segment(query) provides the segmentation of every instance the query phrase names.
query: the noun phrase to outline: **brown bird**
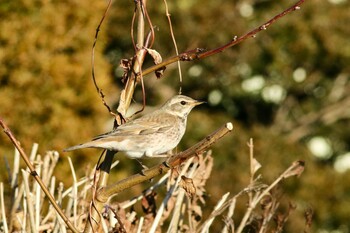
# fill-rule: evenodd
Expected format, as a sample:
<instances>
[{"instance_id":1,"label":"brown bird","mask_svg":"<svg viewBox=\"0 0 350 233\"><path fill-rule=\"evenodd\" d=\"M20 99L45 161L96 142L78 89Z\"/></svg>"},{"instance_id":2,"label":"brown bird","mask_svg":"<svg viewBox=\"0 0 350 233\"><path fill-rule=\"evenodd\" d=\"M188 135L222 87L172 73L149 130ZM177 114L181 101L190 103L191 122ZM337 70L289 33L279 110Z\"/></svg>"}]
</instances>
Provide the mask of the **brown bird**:
<instances>
[{"instance_id":1,"label":"brown bird","mask_svg":"<svg viewBox=\"0 0 350 233\"><path fill-rule=\"evenodd\" d=\"M176 95L169 100L159 109L153 112L119 126L118 128L110 132L95 137L92 141L67 148L63 151L70 151L83 148L101 148L116 151L120 151L125 152L128 157L136 159L147 157L151 158L156 157L164 157L164 154L177 146L184 134L186 129L187 117L191 110L198 105L204 103L183 95Z\"/></svg>"}]
</instances>

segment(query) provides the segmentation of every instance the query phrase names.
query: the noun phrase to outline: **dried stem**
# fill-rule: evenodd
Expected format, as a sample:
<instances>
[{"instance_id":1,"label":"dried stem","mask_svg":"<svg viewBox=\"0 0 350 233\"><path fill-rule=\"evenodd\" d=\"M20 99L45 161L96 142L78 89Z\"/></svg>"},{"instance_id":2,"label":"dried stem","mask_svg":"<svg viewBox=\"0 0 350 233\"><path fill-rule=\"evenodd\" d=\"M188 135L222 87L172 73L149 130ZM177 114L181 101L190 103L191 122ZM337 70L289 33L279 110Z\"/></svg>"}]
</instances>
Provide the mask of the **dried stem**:
<instances>
[{"instance_id":1,"label":"dried stem","mask_svg":"<svg viewBox=\"0 0 350 233\"><path fill-rule=\"evenodd\" d=\"M0 213L1 211L2 227L4 232L7 233L9 232L6 218L5 204L4 199L4 189L3 184L4 183L0 182L0 209L1 207Z\"/></svg>"},{"instance_id":2,"label":"dried stem","mask_svg":"<svg viewBox=\"0 0 350 233\"><path fill-rule=\"evenodd\" d=\"M24 170L22 168L22 172L25 194L25 196L27 204L28 210L29 220L31 232L37 232L35 223L34 210L34 200L33 202L32 197L30 194L29 182L28 173Z\"/></svg>"},{"instance_id":3,"label":"dried stem","mask_svg":"<svg viewBox=\"0 0 350 233\"><path fill-rule=\"evenodd\" d=\"M225 209L226 208L221 208L227 203L226 200L228 197L230 193L228 191L227 193L222 196L222 197L218 202L214 208L214 209L208 218L203 225L201 231L199 232L204 233L209 232L209 229L211 225L214 220L215 217Z\"/></svg>"},{"instance_id":4,"label":"dried stem","mask_svg":"<svg viewBox=\"0 0 350 233\"><path fill-rule=\"evenodd\" d=\"M142 72L144 76L162 68L168 65L178 61L191 61L201 59L217 54L246 40L249 38L255 37L260 31L265 30L274 23L286 15L296 10L299 10L301 5L306 1L304 0L299 0L298 2L289 8L278 14L263 24L242 36L238 37L236 36L229 42L223 46L206 51L203 49L199 49L199 48L184 52L176 56L170 58L145 70Z\"/></svg>"},{"instance_id":5,"label":"dried stem","mask_svg":"<svg viewBox=\"0 0 350 233\"><path fill-rule=\"evenodd\" d=\"M139 16L138 20L137 37L136 50L137 48L136 54L133 60L132 72L128 76L128 78L124 90L121 91L120 100L119 107L118 105L117 111L123 116L125 116L128 108L129 108L136 85L138 80L142 80L142 68L143 62L147 53L147 52L144 48L145 45L144 40L144 16L145 4L145 0L136 1L138 14ZM146 44L148 43L146 40ZM138 74L138 76L135 75Z\"/></svg>"},{"instance_id":6,"label":"dried stem","mask_svg":"<svg viewBox=\"0 0 350 233\"><path fill-rule=\"evenodd\" d=\"M175 232L178 228L179 230L179 225L181 214L181 209L186 192L184 189L180 189L178 194L177 195L172 217L168 228L168 233ZM186 162L174 184L170 187L166 198L165 197L162 203L166 204L178 186L181 180L182 174L183 176L190 166L193 160L193 157ZM198 164L197 162L197 164L193 164L193 165L189 174L188 178L192 178L195 170L197 168Z\"/></svg>"},{"instance_id":7,"label":"dried stem","mask_svg":"<svg viewBox=\"0 0 350 233\"><path fill-rule=\"evenodd\" d=\"M250 140L248 144L249 149L249 153L250 169L250 182L249 182L251 187L255 186L254 185L254 166L253 162L254 158L254 147L253 140L251 137ZM248 194L249 200L248 199L248 204L249 206L252 202L253 197L253 193L251 192L249 192Z\"/></svg>"},{"instance_id":8,"label":"dried stem","mask_svg":"<svg viewBox=\"0 0 350 233\"><path fill-rule=\"evenodd\" d=\"M119 105L117 111L118 111L118 115L115 114L115 126L121 125L124 121L123 119L130 105L135 88L138 80L135 74L141 74L139 78L142 80L142 68L143 62L147 53L146 49L144 47L146 42L148 46L149 40L149 36L145 43L144 41L145 29L144 16L148 14L145 13L146 9L146 0L140 0L135 2L136 6L136 10L135 14L138 13L137 30L137 42L135 47L136 51L136 54L133 59L132 70L133 71L128 74L128 78L125 87L121 92ZM101 221L100 211L102 210L104 205L107 200L101 201L97 198L94 197L92 201L89 216L90 224L86 224L85 232L95 232L98 226ZM104 160L101 165L101 171L99 179L97 184L96 191L106 186L108 181L110 168L112 164L115 152L111 151L107 151ZM151 20L148 18L149 24Z\"/></svg>"},{"instance_id":9,"label":"dried stem","mask_svg":"<svg viewBox=\"0 0 350 233\"><path fill-rule=\"evenodd\" d=\"M243 229L247 222L252 212L256 207L263 197L267 195L272 189L273 188L284 179L289 177L291 176L300 175L303 170L305 163L302 161L295 161L297 162L293 162L291 166L287 169L270 185L262 192L258 195L254 197L254 198L248 207L242 220L236 232L237 233L239 233L243 231Z\"/></svg>"},{"instance_id":10,"label":"dried stem","mask_svg":"<svg viewBox=\"0 0 350 233\"><path fill-rule=\"evenodd\" d=\"M165 5L166 16L168 20L169 27L172 40L174 45L175 50L177 57L179 54L179 53L175 36L173 30L171 18L168 7L167 0L163 0ZM179 94L183 93L182 92L182 78L181 65L180 61L177 61L178 70L179 74Z\"/></svg>"},{"instance_id":11,"label":"dried stem","mask_svg":"<svg viewBox=\"0 0 350 233\"><path fill-rule=\"evenodd\" d=\"M112 2L112 0L108 0L108 4L102 17L96 29L96 31L92 48L91 61L92 68L91 69L93 82L95 87L97 91L100 96L101 100L103 104L111 114L115 116L108 104L106 102L104 98L105 96L102 91L102 89L100 89L96 81L95 72L95 49L99 33L100 29L109 10L111 6Z\"/></svg>"},{"instance_id":12,"label":"dried stem","mask_svg":"<svg viewBox=\"0 0 350 233\"><path fill-rule=\"evenodd\" d=\"M1 118L0 119L0 124L2 128L3 128L5 133L10 139L19 152L22 158L26 164L30 171L30 173L34 178L40 186L43 191L48 198L50 202L56 210L66 224L72 231L77 233L78 231L69 220L65 215L58 204L56 202L54 198L49 191L40 177L37 173L33 165L24 151L19 142L15 137L11 131Z\"/></svg>"}]
</instances>

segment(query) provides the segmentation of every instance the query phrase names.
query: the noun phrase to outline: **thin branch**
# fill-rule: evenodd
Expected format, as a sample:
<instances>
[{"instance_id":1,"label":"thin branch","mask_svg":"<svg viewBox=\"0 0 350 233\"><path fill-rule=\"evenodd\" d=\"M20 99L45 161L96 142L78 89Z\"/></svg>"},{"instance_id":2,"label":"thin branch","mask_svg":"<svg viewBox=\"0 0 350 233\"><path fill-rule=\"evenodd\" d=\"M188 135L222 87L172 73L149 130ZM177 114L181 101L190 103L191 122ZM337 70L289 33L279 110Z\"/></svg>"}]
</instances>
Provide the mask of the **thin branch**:
<instances>
[{"instance_id":1,"label":"thin branch","mask_svg":"<svg viewBox=\"0 0 350 233\"><path fill-rule=\"evenodd\" d=\"M230 193L228 191L227 193L223 195L214 208L214 209L208 218L202 226L202 228L200 232L203 233L209 232L209 229L213 222L216 216L217 216L224 210L223 205L227 203L226 200L228 197Z\"/></svg>"},{"instance_id":2,"label":"thin branch","mask_svg":"<svg viewBox=\"0 0 350 233\"><path fill-rule=\"evenodd\" d=\"M4 189L3 184L4 183L0 182L0 203L1 215L3 231L6 233L8 233L9 232L6 218L5 204L4 199Z\"/></svg>"},{"instance_id":3,"label":"thin branch","mask_svg":"<svg viewBox=\"0 0 350 233\"><path fill-rule=\"evenodd\" d=\"M74 222L74 226L77 226L77 210L78 192L77 177L75 171L74 166L70 157L68 157L68 160L72 175L73 180L71 196L70 197L70 201L74 202L73 203L73 210ZM69 210L70 212L72 211L70 210ZM67 207L67 209L66 212L68 209ZM67 213L68 215L68 212Z\"/></svg>"},{"instance_id":4,"label":"thin branch","mask_svg":"<svg viewBox=\"0 0 350 233\"><path fill-rule=\"evenodd\" d=\"M251 137L250 140L248 144L249 149L249 153L250 169L250 181L249 183L252 188L254 185L254 167L253 163L254 157L254 147L253 140ZM252 202L253 197L253 193L251 192L249 192L248 195L249 200L248 202L249 206Z\"/></svg>"},{"instance_id":5,"label":"thin branch","mask_svg":"<svg viewBox=\"0 0 350 233\"><path fill-rule=\"evenodd\" d=\"M73 232L78 233L78 231L69 220L65 215L58 204L56 202L54 198L49 191L40 177L37 173L33 165L24 151L19 142L8 127L4 122L0 116L0 124L2 128L3 128L6 135L7 135L19 152L22 158L26 164L30 171L30 173L38 183L42 189L45 194L48 198L50 202L56 210L66 224Z\"/></svg>"},{"instance_id":6,"label":"thin branch","mask_svg":"<svg viewBox=\"0 0 350 233\"><path fill-rule=\"evenodd\" d=\"M141 4L143 7L143 12L145 15L150 28L151 38L151 42L150 40L149 44L148 48L151 48L153 46L155 37L154 28L154 27L148 13L146 6L147 0L143 0L142 2L141 0Z\"/></svg>"},{"instance_id":7,"label":"thin branch","mask_svg":"<svg viewBox=\"0 0 350 233\"><path fill-rule=\"evenodd\" d=\"M242 220L236 232L237 233L239 233L243 231L243 229L247 222L252 212L256 207L263 197L267 195L276 185L286 178L290 177L291 176L299 176L302 172L304 168L306 162L302 161L294 161L291 166L284 171L274 182L265 189L257 196L256 196L252 202L248 207Z\"/></svg>"},{"instance_id":8,"label":"thin branch","mask_svg":"<svg viewBox=\"0 0 350 233\"><path fill-rule=\"evenodd\" d=\"M178 61L191 61L205 58L216 54L222 52L227 49L236 45L250 38L254 38L261 31L265 30L274 23L286 15L290 13L300 9L300 7L306 0L299 0L298 2L289 8L283 11L282 13L278 14L263 24L242 36L238 37L236 36L229 42L223 46L206 51L198 48L190 51L184 52L176 56L170 58L143 71L143 76L147 75L168 65Z\"/></svg>"},{"instance_id":9,"label":"thin branch","mask_svg":"<svg viewBox=\"0 0 350 233\"><path fill-rule=\"evenodd\" d=\"M123 123L123 119L130 105L135 88L138 80L135 74L141 74L142 79L142 66L147 52L144 46L144 5L147 0L140 0L135 2L136 6L136 12L134 15L138 14L137 37L137 41L136 46L133 41L133 43L136 50L136 54L133 58L133 62L131 70L132 71L127 73L127 80L124 88L121 92L119 101L119 105L117 109L118 115L114 114L115 116L115 126L119 125ZM84 232L95 232L99 226L101 221L101 216L100 212L103 208L107 200L101 201L98 198L98 196L94 196L91 203L90 207L89 218L89 223L85 227ZM96 190L106 186L108 180L110 167L111 167L115 151L107 151L106 155L102 163L103 167L100 174ZM135 20L133 17L133 22ZM145 104L145 98L144 101Z\"/></svg>"},{"instance_id":10,"label":"thin branch","mask_svg":"<svg viewBox=\"0 0 350 233\"><path fill-rule=\"evenodd\" d=\"M137 51L137 49L134 37L134 29L135 21L136 17L137 9L138 8L136 4L135 4L133 16L131 22L130 34L132 43L134 48L135 54Z\"/></svg>"},{"instance_id":11,"label":"thin branch","mask_svg":"<svg viewBox=\"0 0 350 233\"><path fill-rule=\"evenodd\" d=\"M29 182L28 173L24 170L22 168L23 184L24 182L25 198L27 203L29 220L31 232L37 232L35 223L34 208L34 202L32 199L32 197L29 186Z\"/></svg>"},{"instance_id":12,"label":"thin branch","mask_svg":"<svg viewBox=\"0 0 350 233\"><path fill-rule=\"evenodd\" d=\"M144 36L145 38L144 29L145 25L144 18L144 8L143 1L141 0L139 1L138 1L136 5L137 9L138 17L138 21L137 28L138 26L137 35L136 51L143 47L144 43ZM142 28L142 30L139 29Z\"/></svg>"},{"instance_id":13,"label":"thin branch","mask_svg":"<svg viewBox=\"0 0 350 233\"><path fill-rule=\"evenodd\" d=\"M104 98L105 96L103 93L102 89L100 89L96 81L95 72L95 49L99 33L100 29L105 18L111 6L112 2L112 0L108 0L108 4L102 17L96 29L96 31L92 48L91 61L92 68L91 69L92 75L92 79L95 87L99 95L104 106L107 108L108 112L116 117L116 114L112 112L111 108L109 106L106 102Z\"/></svg>"},{"instance_id":14,"label":"thin branch","mask_svg":"<svg viewBox=\"0 0 350 233\"><path fill-rule=\"evenodd\" d=\"M168 7L167 0L164 0L166 15L166 16L168 20L169 27L172 40L174 45L175 50L177 57L179 54L179 53L178 49L177 44L173 30L172 23ZM181 65L180 61L177 61L178 70L179 74L179 94L183 93L182 92L182 78Z\"/></svg>"},{"instance_id":15,"label":"thin branch","mask_svg":"<svg viewBox=\"0 0 350 233\"><path fill-rule=\"evenodd\" d=\"M172 217L170 223L168 227L168 233L175 232L178 228L179 230L179 224L181 213L181 208L184 201L184 199L186 192L184 189L179 189L178 193L176 197L176 200L174 208L172 212ZM181 173L180 173L172 186L170 186L169 190L166 197L162 203L162 204L165 203L165 205L178 187L181 180L181 177L185 174L192 163L193 159L192 157L191 159L189 159L181 170ZM188 175L188 178L193 178L193 175L195 171L198 167L199 166L199 162L195 162L197 163L193 164L192 168Z\"/></svg>"},{"instance_id":16,"label":"thin branch","mask_svg":"<svg viewBox=\"0 0 350 233\"><path fill-rule=\"evenodd\" d=\"M123 116L125 116L126 112L130 105L135 88L138 80L140 80L140 76L142 76L142 68L143 62L147 53L147 52L144 48L144 38L141 38L141 35L144 35L144 16L143 7L140 6L145 4L140 2L146 1L143 0L136 1L137 6L136 8L139 14L137 31L138 29L137 35L138 33L137 40L138 38L136 49L136 54L133 59L133 63L132 70L128 76L126 84L124 90L121 91L120 100L119 107L118 105L117 111Z\"/></svg>"}]
</instances>

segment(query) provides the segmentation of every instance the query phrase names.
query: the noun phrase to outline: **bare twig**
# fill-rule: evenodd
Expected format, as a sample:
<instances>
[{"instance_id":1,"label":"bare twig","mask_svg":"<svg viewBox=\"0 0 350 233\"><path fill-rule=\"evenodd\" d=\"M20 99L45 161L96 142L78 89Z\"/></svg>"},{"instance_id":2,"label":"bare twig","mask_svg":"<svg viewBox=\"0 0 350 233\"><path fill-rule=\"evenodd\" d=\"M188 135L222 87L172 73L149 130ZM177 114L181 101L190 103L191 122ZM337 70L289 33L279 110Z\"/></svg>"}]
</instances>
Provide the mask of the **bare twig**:
<instances>
[{"instance_id":1,"label":"bare twig","mask_svg":"<svg viewBox=\"0 0 350 233\"><path fill-rule=\"evenodd\" d=\"M40 217L41 201L41 190L40 186L36 183L33 185L33 189L32 193L34 194L35 199L33 205L34 203L35 211L35 216L34 214L35 220L35 229L38 229L40 224L40 220L41 216ZM42 156L38 155L36 161L36 170L39 176L41 176L42 172L42 162L41 157Z\"/></svg>"},{"instance_id":2,"label":"bare twig","mask_svg":"<svg viewBox=\"0 0 350 233\"><path fill-rule=\"evenodd\" d=\"M77 230L65 215L62 211L59 206L56 202L54 198L49 191L41 179L38 175L33 165L24 151L20 144L12 133L11 131L1 118L0 119L0 124L2 128L3 128L5 133L10 139L19 152L22 158L26 164L30 171L30 173L38 183L48 198L50 202L54 207L63 220L70 229L74 232L78 232Z\"/></svg>"},{"instance_id":3,"label":"bare twig","mask_svg":"<svg viewBox=\"0 0 350 233\"><path fill-rule=\"evenodd\" d=\"M2 222L3 231L6 233L10 232L8 231L8 227L6 217L5 205L4 198L4 189L3 184L4 183L0 182L0 205L1 211L0 209Z\"/></svg>"},{"instance_id":4,"label":"bare twig","mask_svg":"<svg viewBox=\"0 0 350 233\"><path fill-rule=\"evenodd\" d=\"M111 108L109 106L106 102L104 98L105 96L101 88L100 89L96 81L95 72L95 49L97 42L98 37L100 29L105 18L111 6L112 2L112 0L109 0L107 6L103 15L96 29L96 31L92 48L91 61L92 67L91 69L93 82L96 89L99 95L104 106L107 108L108 112L116 117L116 114L112 112Z\"/></svg>"},{"instance_id":5,"label":"bare twig","mask_svg":"<svg viewBox=\"0 0 350 233\"><path fill-rule=\"evenodd\" d=\"M35 224L34 209L34 202L32 199L30 190L29 186L29 182L28 173L24 170L22 168L22 173L25 190L25 196L28 209L29 216L29 220L31 232L37 232L37 229Z\"/></svg>"},{"instance_id":6,"label":"bare twig","mask_svg":"<svg viewBox=\"0 0 350 233\"><path fill-rule=\"evenodd\" d=\"M298 176L302 173L305 164L304 161L295 161L297 162L293 162L291 166L287 169L270 185L265 189L258 195L254 197L254 198L248 207L248 208L236 232L237 233L239 233L243 231L243 229L247 222L252 212L264 196L268 195L268 194L271 190L273 188L284 179L289 177L292 176Z\"/></svg>"},{"instance_id":7,"label":"bare twig","mask_svg":"<svg viewBox=\"0 0 350 233\"><path fill-rule=\"evenodd\" d=\"M228 191L227 193L222 196L222 197L218 202L214 208L214 209L210 216L205 222L202 227L201 231L199 232L204 233L210 232L209 231L209 229L216 216L218 215L217 213L218 211L222 211L225 209L221 207L226 203L226 199L227 199L230 193Z\"/></svg>"},{"instance_id":8,"label":"bare twig","mask_svg":"<svg viewBox=\"0 0 350 233\"><path fill-rule=\"evenodd\" d=\"M222 231L222 233L234 232L234 223L232 217L233 216L236 205L236 198L233 198L229 200L229 204L227 216L225 216L225 223L226 223Z\"/></svg>"},{"instance_id":9,"label":"bare twig","mask_svg":"<svg viewBox=\"0 0 350 233\"><path fill-rule=\"evenodd\" d=\"M146 17L148 23L150 28L150 33L151 37L150 37L151 39L148 45L146 46L149 48L151 48L153 46L155 37L154 28L154 27L148 13L147 8L147 0L143 0L141 1L140 2L142 7L143 5L143 12Z\"/></svg>"},{"instance_id":10,"label":"bare twig","mask_svg":"<svg viewBox=\"0 0 350 233\"><path fill-rule=\"evenodd\" d=\"M132 71L127 74L128 77L125 85L125 89L121 91L119 105L117 109L119 115L115 115L115 125L117 126L123 123L123 118L126 114L127 109L129 108L136 85L138 81L135 74L141 72L141 80L142 78L142 65L147 51L143 48L144 44L144 15L146 0L140 0L135 2L136 6L136 12L139 16L138 18L137 43L135 47L137 51L133 59ZM100 212L103 208L105 201L102 202L94 197L91 205L89 217L90 221L90 224L87 224L84 232L90 232L96 230L101 219L100 216ZM112 164L113 158L115 152L107 151L104 161L102 163L103 169L101 169L101 173L97 185L97 190L102 187L105 187L107 183L109 175L109 171Z\"/></svg>"},{"instance_id":11,"label":"bare twig","mask_svg":"<svg viewBox=\"0 0 350 233\"><path fill-rule=\"evenodd\" d=\"M122 116L126 116L126 112L130 105L135 88L138 81L141 80L141 84L143 84L142 81L143 76L142 72L142 68L143 62L148 51L144 47L150 47L150 38L152 38L152 33L153 27L151 30L150 36L148 36L146 42L144 42L144 17L145 11L144 13L145 8L144 8L146 0L140 0L135 2L136 4L136 9L139 16L138 18L137 33L137 43L135 49L136 49L136 53L133 59L132 70L132 72L128 73L127 81L126 82L125 87L121 92L120 97L120 101L117 110ZM144 93L144 88L143 91ZM145 97L144 100L145 102Z\"/></svg>"},{"instance_id":12,"label":"bare twig","mask_svg":"<svg viewBox=\"0 0 350 233\"><path fill-rule=\"evenodd\" d=\"M178 61L191 61L208 57L224 51L225 50L238 44L250 38L254 38L259 32L265 30L274 23L286 15L296 10L299 10L301 5L306 1L304 0L299 0L298 2L289 8L278 14L263 24L242 36L238 37L236 36L229 42L223 46L206 51L202 49L195 49L190 51L184 52L176 56L170 58L160 63L148 68L143 71L144 76L149 74L161 68Z\"/></svg>"},{"instance_id":13,"label":"bare twig","mask_svg":"<svg viewBox=\"0 0 350 233\"><path fill-rule=\"evenodd\" d=\"M145 193L149 193L156 189L157 188L162 185L166 182L170 175L170 173L166 173L163 177L160 178L157 182L142 193L141 195L134 197L127 201L120 203L120 208L125 209L133 205L137 202L141 200L144 196Z\"/></svg>"},{"instance_id":14,"label":"bare twig","mask_svg":"<svg viewBox=\"0 0 350 233\"><path fill-rule=\"evenodd\" d=\"M173 30L171 18L168 7L167 0L164 0L166 14L168 21L171 37L173 42L176 54L177 57L179 54L179 53L175 36ZM182 92L182 78L181 65L180 61L177 61L178 70L179 74L179 94L183 93Z\"/></svg>"},{"instance_id":15,"label":"bare twig","mask_svg":"<svg viewBox=\"0 0 350 233\"><path fill-rule=\"evenodd\" d=\"M14 159L13 172L11 178L11 188L14 189L17 182L18 182L19 166L20 160L20 156L18 150L16 150L15 153Z\"/></svg>"},{"instance_id":16,"label":"bare twig","mask_svg":"<svg viewBox=\"0 0 350 233\"><path fill-rule=\"evenodd\" d=\"M77 226L77 208L78 194L78 190L77 179L74 167L72 161L70 157L68 157L68 160L69 164L72 174L73 179L72 190L69 202L71 202L73 206L74 226ZM65 213L69 214L67 213L71 212L71 206L69 209L67 206L66 210L67 212L69 210L70 211Z\"/></svg>"},{"instance_id":17,"label":"bare twig","mask_svg":"<svg viewBox=\"0 0 350 233\"><path fill-rule=\"evenodd\" d=\"M176 201L172 211L172 217L170 221L170 223L168 227L167 233L176 232L180 225L180 221L183 216L182 214L183 214L181 210L184 204L184 203L186 192L184 189L180 189L176 197ZM171 192L173 193L175 189L175 185L177 184L173 184L172 189L168 191L168 193ZM186 169L182 169L182 171L184 170ZM178 177L181 178L181 176Z\"/></svg>"}]
</instances>

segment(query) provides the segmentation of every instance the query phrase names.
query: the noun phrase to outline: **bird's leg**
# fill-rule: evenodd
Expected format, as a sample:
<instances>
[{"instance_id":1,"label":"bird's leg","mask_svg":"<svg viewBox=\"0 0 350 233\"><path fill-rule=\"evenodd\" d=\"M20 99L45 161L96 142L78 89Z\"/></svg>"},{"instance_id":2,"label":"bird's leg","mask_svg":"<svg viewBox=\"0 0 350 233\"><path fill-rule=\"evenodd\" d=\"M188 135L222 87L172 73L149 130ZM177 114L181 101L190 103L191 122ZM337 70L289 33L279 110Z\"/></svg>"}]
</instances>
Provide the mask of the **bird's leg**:
<instances>
[{"instance_id":1,"label":"bird's leg","mask_svg":"<svg viewBox=\"0 0 350 233\"><path fill-rule=\"evenodd\" d=\"M168 160L167 158L164 162L163 160L163 165L168 168L171 168L170 163L169 165Z\"/></svg>"},{"instance_id":2,"label":"bird's leg","mask_svg":"<svg viewBox=\"0 0 350 233\"><path fill-rule=\"evenodd\" d=\"M137 162L141 165L142 169L140 173L144 176L146 174L144 172L149 168L143 164L139 159L136 159Z\"/></svg>"},{"instance_id":3,"label":"bird's leg","mask_svg":"<svg viewBox=\"0 0 350 233\"><path fill-rule=\"evenodd\" d=\"M163 162L164 166L168 167L166 168L171 168L170 164L168 163L169 159L173 156L173 151L171 150L166 153L167 157L167 159Z\"/></svg>"},{"instance_id":4,"label":"bird's leg","mask_svg":"<svg viewBox=\"0 0 350 233\"><path fill-rule=\"evenodd\" d=\"M170 168L169 164L167 163L168 157L169 159L170 158L172 154L171 155L171 151L168 152L164 154L147 154L147 153L145 154L147 158L167 158L163 163L164 165L165 166L169 168ZM143 166L140 161L138 162Z\"/></svg>"}]
</instances>

